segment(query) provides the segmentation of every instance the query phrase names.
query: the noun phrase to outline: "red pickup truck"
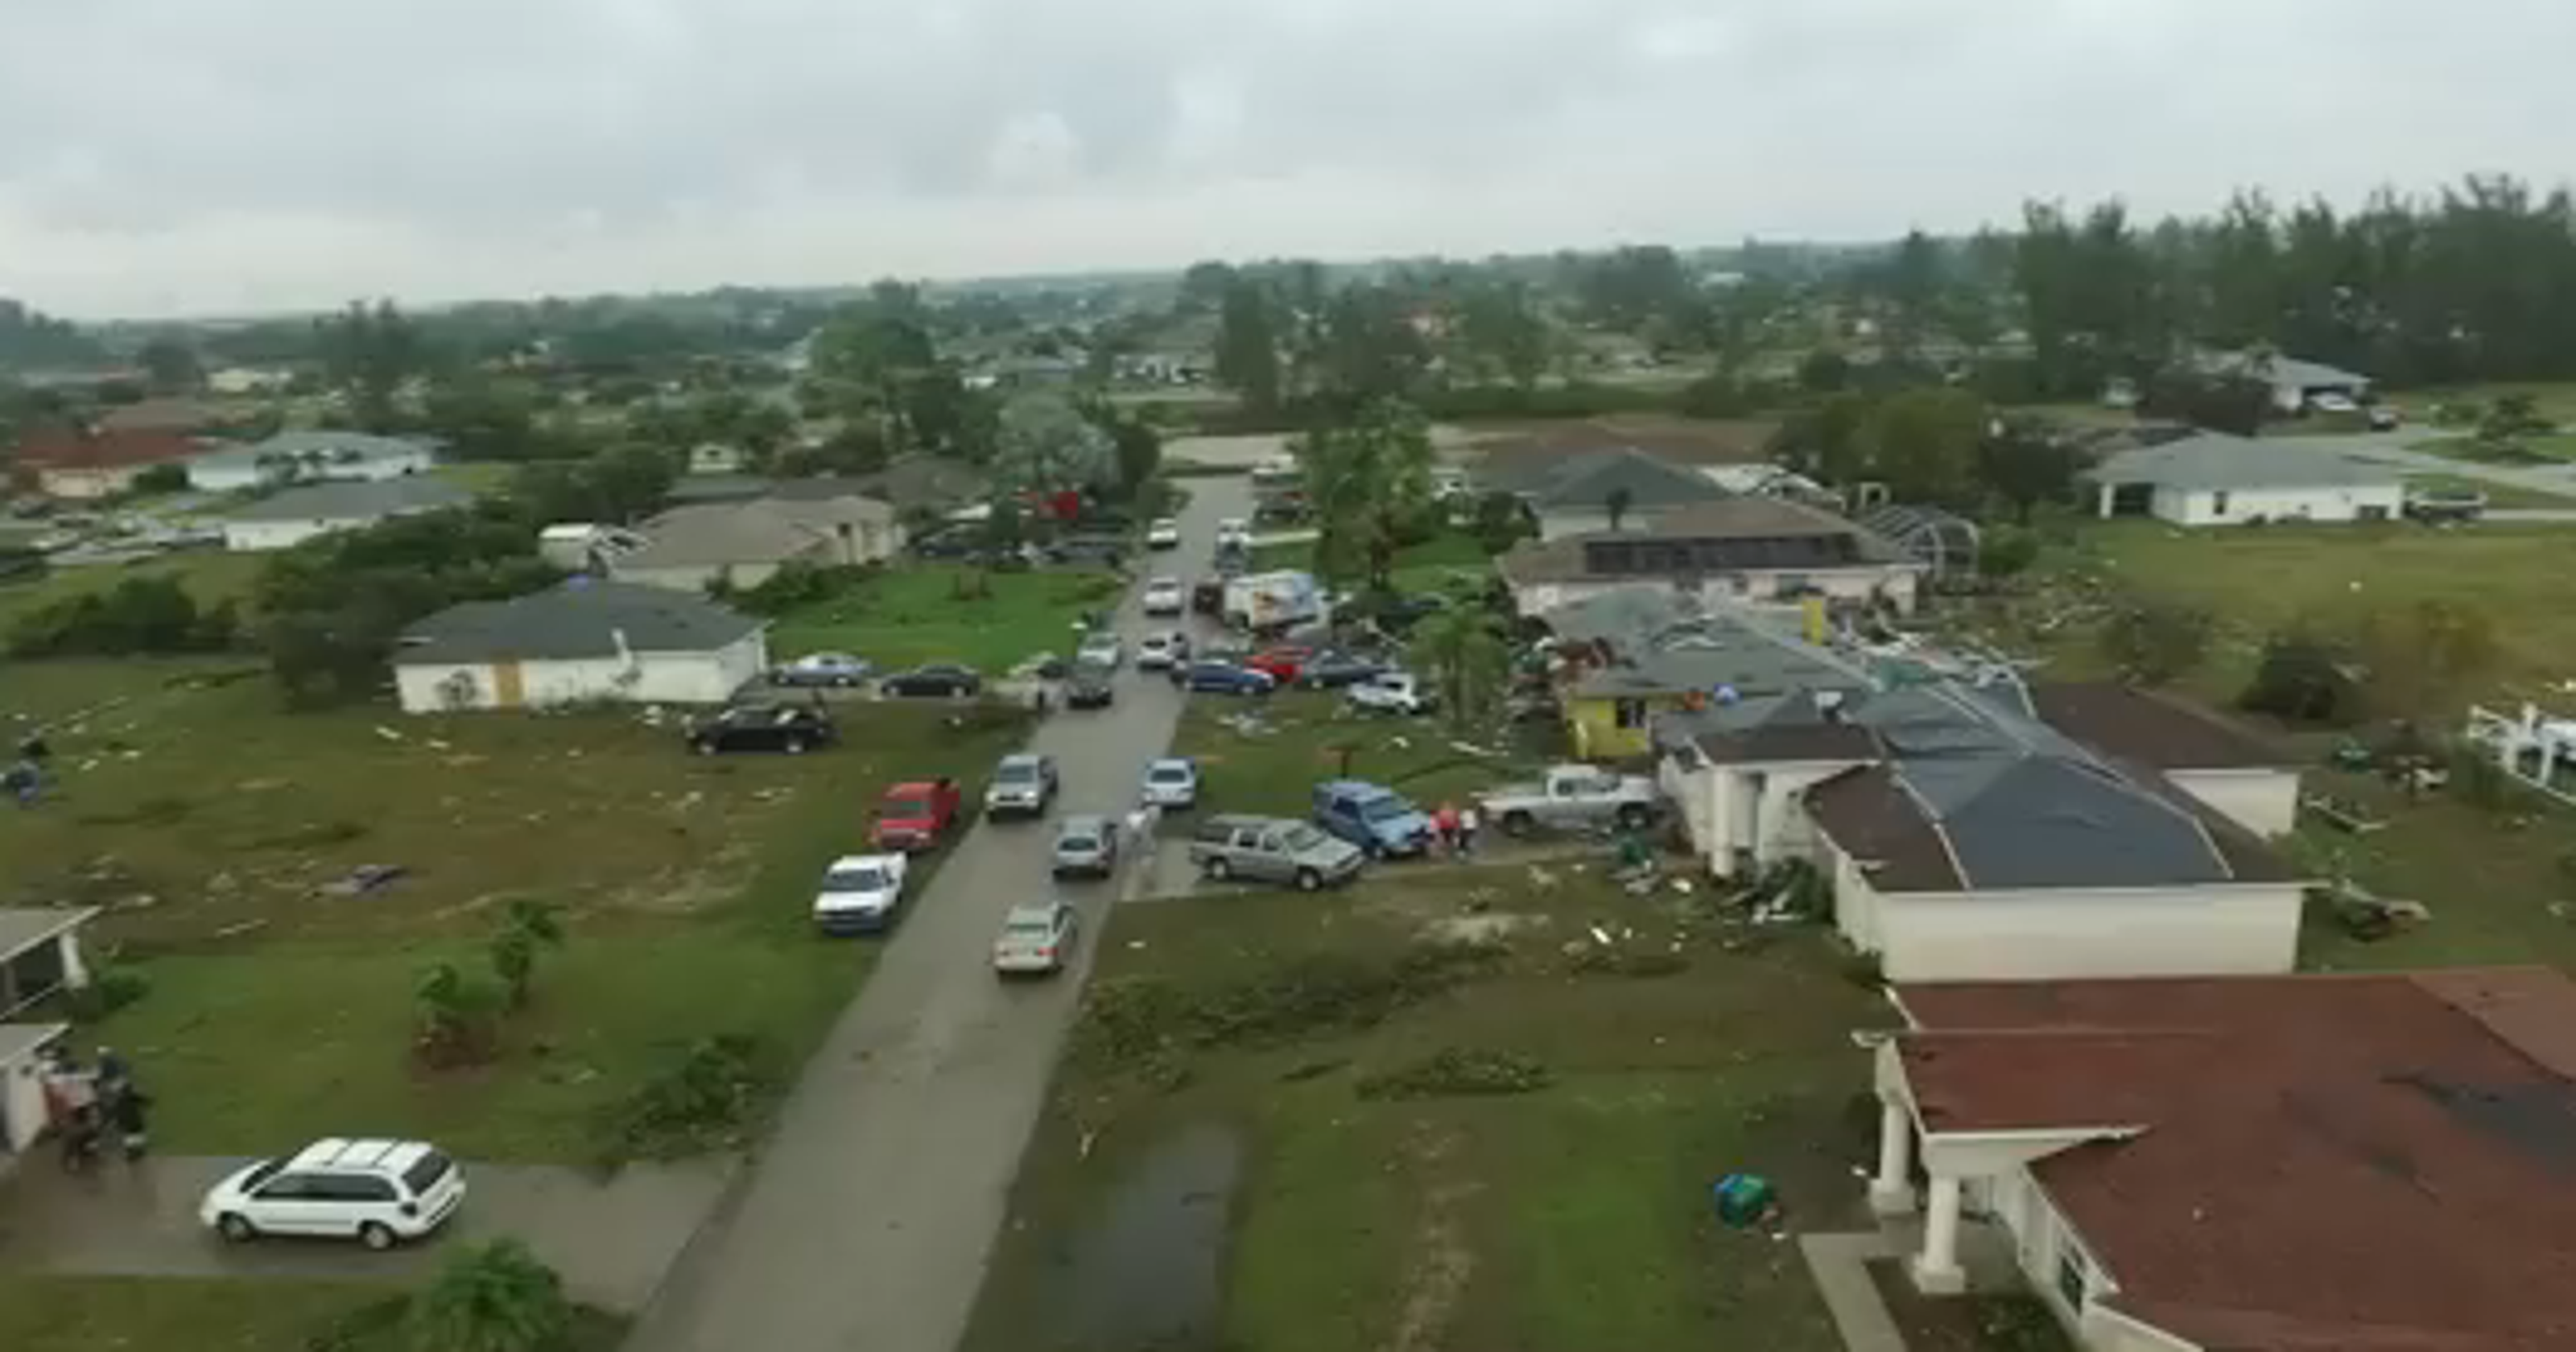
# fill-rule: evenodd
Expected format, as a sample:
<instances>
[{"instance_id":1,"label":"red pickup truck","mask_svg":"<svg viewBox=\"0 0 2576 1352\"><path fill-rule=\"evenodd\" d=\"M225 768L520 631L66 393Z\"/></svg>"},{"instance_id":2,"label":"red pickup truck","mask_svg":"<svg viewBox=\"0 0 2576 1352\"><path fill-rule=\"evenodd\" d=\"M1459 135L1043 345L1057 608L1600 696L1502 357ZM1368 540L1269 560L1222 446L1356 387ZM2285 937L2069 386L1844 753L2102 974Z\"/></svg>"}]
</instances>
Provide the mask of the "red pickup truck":
<instances>
[{"instance_id":1,"label":"red pickup truck","mask_svg":"<svg viewBox=\"0 0 2576 1352\"><path fill-rule=\"evenodd\" d=\"M878 804L870 838L875 849L915 853L937 847L960 817L963 795L954 780L945 777L933 780L899 783L887 789Z\"/></svg>"},{"instance_id":2,"label":"red pickup truck","mask_svg":"<svg viewBox=\"0 0 2576 1352\"><path fill-rule=\"evenodd\" d=\"M1265 649L1244 660L1242 666L1269 674L1282 688L1296 684L1304 665L1314 656L1311 649L1294 645L1276 645Z\"/></svg>"}]
</instances>

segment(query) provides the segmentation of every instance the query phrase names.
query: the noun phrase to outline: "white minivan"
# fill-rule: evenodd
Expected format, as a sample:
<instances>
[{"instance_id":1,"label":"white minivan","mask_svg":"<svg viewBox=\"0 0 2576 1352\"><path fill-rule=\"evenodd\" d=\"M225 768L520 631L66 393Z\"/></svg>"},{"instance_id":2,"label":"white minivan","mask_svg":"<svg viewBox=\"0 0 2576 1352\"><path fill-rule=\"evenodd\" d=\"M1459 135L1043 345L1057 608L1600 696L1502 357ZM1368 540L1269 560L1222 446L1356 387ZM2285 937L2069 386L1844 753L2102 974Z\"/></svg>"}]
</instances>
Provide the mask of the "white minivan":
<instances>
[{"instance_id":1,"label":"white minivan","mask_svg":"<svg viewBox=\"0 0 2576 1352\"><path fill-rule=\"evenodd\" d=\"M261 1161L228 1175L206 1193L199 1210L202 1223L236 1243L270 1235L352 1238L377 1251L428 1234L448 1219L462 1203L466 1189L460 1168L450 1157L425 1142L331 1138L315 1142L293 1155Z\"/></svg>"}]
</instances>

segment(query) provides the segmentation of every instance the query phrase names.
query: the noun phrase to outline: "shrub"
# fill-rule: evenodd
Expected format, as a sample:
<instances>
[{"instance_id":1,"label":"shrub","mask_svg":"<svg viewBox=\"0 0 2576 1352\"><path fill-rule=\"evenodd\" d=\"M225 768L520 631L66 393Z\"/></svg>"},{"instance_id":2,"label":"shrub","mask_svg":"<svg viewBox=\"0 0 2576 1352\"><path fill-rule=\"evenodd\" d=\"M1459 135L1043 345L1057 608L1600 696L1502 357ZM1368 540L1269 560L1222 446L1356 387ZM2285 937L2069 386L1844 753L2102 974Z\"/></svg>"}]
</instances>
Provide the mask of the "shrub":
<instances>
[{"instance_id":1,"label":"shrub","mask_svg":"<svg viewBox=\"0 0 2576 1352\"><path fill-rule=\"evenodd\" d=\"M1441 943L1417 945L1393 956L1316 952L1293 955L1260 972L1194 989L1161 978L1135 978L1101 983L1088 999L1077 1047L1100 1064L1121 1065L1166 1049L1286 1042L1317 1031L1371 1027L1403 1008L1446 991L1496 960L1500 950L1490 945Z\"/></svg>"},{"instance_id":2,"label":"shrub","mask_svg":"<svg viewBox=\"0 0 2576 1352\"><path fill-rule=\"evenodd\" d=\"M2290 721L2330 724L2348 723L2360 716L2359 690L2339 648L2304 627L2293 627L2267 637L2253 680L2237 700L2241 707Z\"/></svg>"},{"instance_id":3,"label":"shrub","mask_svg":"<svg viewBox=\"0 0 2576 1352\"><path fill-rule=\"evenodd\" d=\"M229 602L201 608L183 585L171 577L126 577L105 591L67 597L21 616L9 632L9 650L19 656L171 654L222 650L238 638L238 612Z\"/></svg>"},{"instance_id":4,"label":"shrub","mask_svg":"<svg viewBox=\"0 0 2576 1352\"><path fill-rule=\"evenodd\" d=\"M2140 599L2120 608L2106 621L2098 638L2104 655L2129 679L2148 685L2162 685L2196 668L2206 656L2215 619L2206 608L2154 599Z\"/></svg>"},{"instance_id":5,"label":"shrub","mask_svg":"<svg viewBox=\"0 0 2576 1352\"><path fill-rule=\"evenodd\" d=\"M697 1040L626 1096L606 1106L601 1130L606 1164L637 1158L672 1158L733 1144L770 1081L759 1041L742 1034L724 1034Z\"/></svg>"},{"instance_id":6,"label":"shrub","mask_svg":"<svg viewBox=\"0 0 2576 1352\"><path fill-rule=\"evenodd\" d=\"M471 1064L490 1058L495 1048L502 994L493 984L469 976L452 962L439 961L424 970L415 987L415 1051L425 1063L437 1068Z\"/></svg>"},{"instance_id":7,"label":"shrub","mask_svg":"<svg viewBox=\"0 0 2576 1352\"><path fill-rule=\"evenodd\" d=\"M2041 542L2037 532L2022 527L1999 525L1987 530L1981 540L1976 563L1981 576L1996 578L2016 576L2027 571L2037 560L2041 551Z\"/></svg>"},{"instance_id":8,"label":"shrub","mask_svg":"<svg viewBox=\"0 0 2576 1352\"><path fill-rule=\"evenodd\" d=\"M574 1311L563 1293L561 1278L515 1238L500 1238L452 1252L431 1284L411 1299L404 1320L415 1352L554 1352L570 1345Z\"/></svg>"},{"instance_id":9,"label":"shrub","mask_svg":"<svg viewBox=\"0 0 2576 1352\"><path fill-rule=\"evenodd\" d=\"M92 971L87 985L65 991L63 1005L73 1020L83 1023L95 1023L138 1001L150 992L151 984L147 975L131 967L103 966Z\"/></svg>"},{"instance_id":10,"label":"shrub","mask_svg":"<svg viewBox=\"0 0 2576 1352\"><path fill-rule=\"evenodd\" d=\"M1529 1093L1545 1088L1552 1082L1552 1074L1536 1060L1516 1053L1450 1047L1393 1070L1365 1077L1356 1084L1359 1097L1370 1100Z\"/></svg>"}]
</instances>

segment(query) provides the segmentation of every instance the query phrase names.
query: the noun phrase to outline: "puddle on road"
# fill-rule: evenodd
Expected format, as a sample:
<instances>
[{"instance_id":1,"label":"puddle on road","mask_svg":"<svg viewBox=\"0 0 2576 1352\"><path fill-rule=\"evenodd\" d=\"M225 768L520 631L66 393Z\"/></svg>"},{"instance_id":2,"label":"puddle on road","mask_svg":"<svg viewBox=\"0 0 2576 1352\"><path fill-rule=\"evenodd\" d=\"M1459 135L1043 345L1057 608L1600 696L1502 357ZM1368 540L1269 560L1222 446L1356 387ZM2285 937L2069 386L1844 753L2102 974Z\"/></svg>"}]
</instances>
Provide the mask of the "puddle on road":
<instances>
[{"instance_id":1,"label":"puddle on road","mask_svg":"<svg viewBox=\"0 0 2576 1352\"><path fill-rule=\"evenodd\" d=\"M1236 1132L1214 1124L1196 1124L1159 1141L1132 1165L1068 1245L1055 1307L1065 1313L1064 1345L1079 1349L1191 1348L1213 1340L1217 1333L1229 1212L1243 1164L1243 1145Z\"/></svg>"}]
</instances>

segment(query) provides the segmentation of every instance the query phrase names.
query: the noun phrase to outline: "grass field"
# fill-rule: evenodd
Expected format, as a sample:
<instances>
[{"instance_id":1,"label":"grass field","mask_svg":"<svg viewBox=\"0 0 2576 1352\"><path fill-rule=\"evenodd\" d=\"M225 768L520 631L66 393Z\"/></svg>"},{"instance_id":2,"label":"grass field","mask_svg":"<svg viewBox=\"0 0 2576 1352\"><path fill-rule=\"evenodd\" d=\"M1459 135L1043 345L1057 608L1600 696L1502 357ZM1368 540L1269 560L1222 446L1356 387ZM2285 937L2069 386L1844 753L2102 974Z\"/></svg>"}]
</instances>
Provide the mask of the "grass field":
<instances>
[{"instance_id":1,"label":"grass field","mask_svg":"<svg viewBox=\"0 0 2576 1352\"><path fill-rule=\"evenodd\" d=\"M2531 796L2500 812L2485 810L2448 793L2412 804L2380 780L2311 770L2312 788L2365 805L2388 826L2367 836L2345 835L2319 823L2302 827L2301 852L2323 876L2349 876L2379 895L2422 902L2433 912L2425 926L2375 943L2360 942L2328 924L2311 925L2302 941L2303 966L2325 969L2395 969L2438 966L2544 963L2576 975L2576 878L2567 865L2576 836L2576 813Z\"/></svg>"},{"instance_id":2,"label":"grass field","mask_svg":"<svg viewBox=\"0 0 2576 1352\"><path fill-rule=\"evenodd\" d=\"M1707 1189L1725 1173L1750 1169L1774 1179L1798 1227L1854 1224L1861 1196L1850 1167L1869 1156L1868 1063L1848 1042L1852 1029L1886 1023L1884 1005L1840 976L1817 934L1732 929L1669 897L1634 899L1568 867L1544 890L1521 868L1458 870L1326 897L1257 896L1123 908L1107 935L1085 1019L1014 1193L1013 1215L967 1346L970 1351L1205 1346L1265 1352L1328 1348L1621 1348L1636 1352L1741 1346L1781 1352L1832 1352L1840 1347L1791 1242L1717 1223ZM1377 1020L1280 976L1290 970L1378 971L1447 931L1471 905L1480 924L1510 930L1502 956L1445 991L1420 990ZM1446 1050L1514 1054L1547 1078L1534 1092L1451 1097L1363 1096L1361 1082ZM1179 1038L1131 1055L1162 1030L1137 982L1161 981L1174 1010L1305 1011L1252 1040ZM1621 975L1576 970L1563 948L1597 925L1629 953L1657 956Z\"/></svg>"},{"instance_id":3,"label":"grass field","mask_svg":"<svg viewBox=\"0 0 2576 1352\"><path fill-rule=\"evenodd\" d=\"M108 590L127 577L177 577L201 605L228 599L246 600L266 559L259 555L209 551L194 551L123 564L92 565L55 569L38 579L26 583L0 584L0 640L17 617L69 597Z\"/></svg>"},{"instance_id":4,"label":"grass field","mask_svg":"<svg viewBox=\"0 0 2576 1352\"><path fill-rule=\"evenodd\" d=\"M1496 783L1532 763L1528 758L1477 756L1455 748L1453 735L1434 720L1396 718L1345 712L1339 695L1318 691L1284 691L1260 701L1240 701L1213 694L1192 697L1174 741L1174 753L1196 757L1202 766L1204 801L1214 810L1303 817L1309 809L1311 785L1341 773L1395 788L1426 809Z\"/></svg>"},{"instance_id":5,"label":"grass field","mask_svg":"<svg viewBox=\"0 0 2576 1352\"><path fill-rule=\"evenodd\" d=\"M2560 464L2576 461L2576 433L2518 437L2502 447L2468 436L2446 436L2415 443L2412 449L2461 461L2510 466Z\"/></svg>"},{"instance_id":6,"label":"grass field","mask_svg":"<svg viewBox=\"0 0 2576 1352\"><path fill-rule=\"evenodd\" d=\"M847 651L874 661L881 670L941 661L961 662L987 674L1001 674L1020 661L1041 652L1069 653L1073 643L1072 622L1084 611L1114 604L1125 582L1106 571L1047 570L982 574L964 567L925 565L883 571L846 593L785 615L770 634L771 650L778 661L812 651Z\"/></svg>"},{"instance_id":7,"label":"grass field","mask_svg":"<svg viewBox=\"0 0 2576 1352\"><path fill-rule=\"evenodd\" d=\"M503 1159L586 1159L595 1146L594 1115L700 1035L747 1032L791 1065L856 987L873 948L817 941L805 925L812 881L828 858L858 843L875 793L898 776L979 774L1017 734L1018 720L962 734L908 712L860 707L844 711L845 748L811 757L688 757L672 731L624 714L406 719L378 707L286 715L262 672L208 686L209 667L130 662L17 664L0 670L0 710L52 720L60 791L35 811L0 813L0 905L84 901L110 908L92 935L94 954L121 951L153 989L94 1031L132 1054L162 1105L155 1136L180 1153L252 1153L325 1130L427 1135L464 1154ZM497 1061L469 1071L426 1073L407 1054L414 982L433 959L479 970L502 903L521 896L562 906L569 942L542 960L532 1007L508 1020ZM403 865L408 877L362 897L327 890L360 864Z\"/></svg>"},{"instance_id":8,"label":"grass field","mask_svg":"<svg viewBox=\"0 0 2576 1352\"><path fill-rule=\"evenodd\" d=\"M1493 557L1473 535L1461 530L1448 530L1426 541L1401 548L1394 561L1391 580L1398 590L1411 592L1434 589L1449 581L1483 577L1490 572ZM1314 541L1295 541L1258 546L1253 552L1250 567L1255 571L1283 569L1311 570L1314 565Z\"/></svg>"},{"instance_id":9,"label":"grass field","mask_svg":"<svg viewBox=\"0 0 2576 1352\"><path fill-rule=\"evenodd\" d=\"M2557 509L2576 508L2576 497L2498 483L2468 475L2433 473L2407 474L2404 481L2410 490L2482 493L2491 509Z\"/></svg>"},{"instance_id":10,"label":"grass field","mask_svg":"<svg viewBox=\"0 0 2576 1352\"><path fill-rule=\"evenodd\" d=\"M327 1348L332 1352L406 1352L410 1346L397 1322L367 1317L394 1313L399 1297L365 1283L227 1279L217 1280L0 1276L0 1346L15 1352L283 1352ZM566 1352L608 1352L623 1332L623 1322L582 1310Z\"/></svg>"}]
</instances>

